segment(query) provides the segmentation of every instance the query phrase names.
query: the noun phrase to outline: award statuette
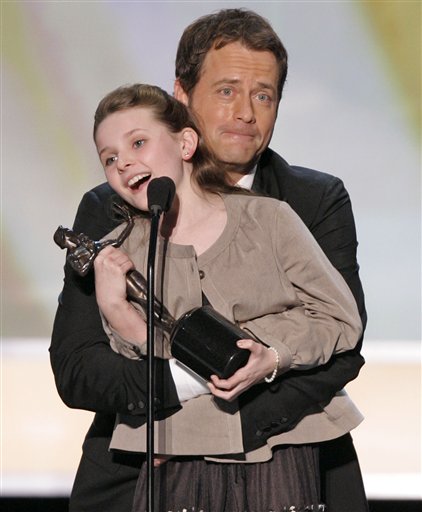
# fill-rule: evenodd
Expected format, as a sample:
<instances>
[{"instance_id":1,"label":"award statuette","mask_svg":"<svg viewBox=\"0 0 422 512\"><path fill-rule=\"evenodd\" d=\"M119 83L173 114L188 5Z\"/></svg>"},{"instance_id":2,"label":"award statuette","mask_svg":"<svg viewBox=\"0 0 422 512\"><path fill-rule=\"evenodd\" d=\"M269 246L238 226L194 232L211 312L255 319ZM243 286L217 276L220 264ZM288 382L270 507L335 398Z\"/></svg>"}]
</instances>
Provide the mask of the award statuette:
<instances>
[{"instance_id":1,"label":"award statuette","mask_svg":"<svg viewBox=\"0 0 422 512\"><path fill-rule=\"evenodd\" d=\"M239 339L252 338L250 335L228 320L209 305L195 308L189 311L176 320L158 300L154 297L154 319L156 324L170 336L171 353L176 359L205 380L210 380L210 376L214 374L221 378L228 378L236 371L247 363L250 354L248 350L237 347L236 343ZM133 212L125 205L113 204L114 211L120 214L127 224L117 239L112 239L101 241L93 241L83 234L75 234L72 230L59 226L54 235L54 240L59 247L68 250L66 260L79 275L85 276L92 267L97 254L106 246L119 247L129 235L133 227L134 221ZM146 312L147 296L147 281L138 270L131 270L126 274L127 292L128 299L139 304Z\"/></svg>"}]
</instances>

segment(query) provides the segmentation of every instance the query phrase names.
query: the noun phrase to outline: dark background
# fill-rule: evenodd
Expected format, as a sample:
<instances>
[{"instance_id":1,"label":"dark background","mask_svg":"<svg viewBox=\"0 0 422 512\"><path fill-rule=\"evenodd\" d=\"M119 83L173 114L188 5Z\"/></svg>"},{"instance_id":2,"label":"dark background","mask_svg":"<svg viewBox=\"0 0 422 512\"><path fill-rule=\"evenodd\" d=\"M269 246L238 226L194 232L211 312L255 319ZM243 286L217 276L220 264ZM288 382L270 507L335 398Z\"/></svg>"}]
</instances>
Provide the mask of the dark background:
<instances>
[{"instance_id":1,"label":"dark background","mask_svg":"<svg viewBox=\"0 0 422 512\"><path fill-rule=\"evenodd\" d=\"M67 512L68 508L68 498L1 498L0 503L2 512ZM373 500L369 502L370 506L370 512L422 512L422 501L389 501Z\"/></svg>"}]
</instances>

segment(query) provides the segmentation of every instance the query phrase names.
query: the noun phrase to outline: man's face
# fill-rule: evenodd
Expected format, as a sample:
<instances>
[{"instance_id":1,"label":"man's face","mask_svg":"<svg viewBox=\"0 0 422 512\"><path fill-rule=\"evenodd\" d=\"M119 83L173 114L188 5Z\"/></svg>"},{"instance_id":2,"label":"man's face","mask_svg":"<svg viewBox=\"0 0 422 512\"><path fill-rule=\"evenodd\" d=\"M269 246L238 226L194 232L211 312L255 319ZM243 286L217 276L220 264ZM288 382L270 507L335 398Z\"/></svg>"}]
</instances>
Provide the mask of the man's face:
<instances>
[{"instance_id":1,"label":"man's face","mask_svg":"<svg viewBox=\"0 0 422 512\"><path fill-rule=\"evenodd\" d=\"M278 101L277 93L278 67L275 56L271 52L249 50L238 42L228 44L219 50L211 49L205 57L199 80L189 98L176 84L175 94L178 99L184 101L193 111L207 145L222 162L236 166L240 173L251 168L256 162L258 157L269 144L276 120Z\"/></svg>"}]
</instances>

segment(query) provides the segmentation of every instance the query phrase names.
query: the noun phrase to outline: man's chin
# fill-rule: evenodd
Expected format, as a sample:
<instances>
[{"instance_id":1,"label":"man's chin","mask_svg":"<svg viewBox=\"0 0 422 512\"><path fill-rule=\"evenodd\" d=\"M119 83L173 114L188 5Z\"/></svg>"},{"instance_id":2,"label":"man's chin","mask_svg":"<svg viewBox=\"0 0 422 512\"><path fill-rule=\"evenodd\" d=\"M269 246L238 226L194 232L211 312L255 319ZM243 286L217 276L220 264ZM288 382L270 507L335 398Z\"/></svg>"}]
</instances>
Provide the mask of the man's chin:
<instances>
[{"instance_id":1,"label":"man's chin","mask_svg":"<svg viewBox=\"0 0 422 512\"><path fill-rule=\"evenodd\" d=\"M237 172L249 172L255 166L257 162L259 157L255 154L235 153L221 153L216 155L218 161L222 163L227 170Z\"/></svg>"}]
</instances>

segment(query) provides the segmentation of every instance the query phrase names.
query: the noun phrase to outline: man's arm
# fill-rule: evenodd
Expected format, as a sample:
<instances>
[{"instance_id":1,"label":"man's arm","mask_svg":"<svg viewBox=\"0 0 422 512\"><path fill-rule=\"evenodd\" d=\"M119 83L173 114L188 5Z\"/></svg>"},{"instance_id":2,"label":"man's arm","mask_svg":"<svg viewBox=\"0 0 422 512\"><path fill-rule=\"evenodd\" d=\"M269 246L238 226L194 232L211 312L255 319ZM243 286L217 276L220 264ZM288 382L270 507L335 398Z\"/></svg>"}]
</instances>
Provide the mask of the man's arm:
<instances>
[{"instance_id":1,"label":"man's arm","mask_svg":"<svg viewBox=\"0 0 422 512\"><path fill-rule=\"evenodd\" d=\"M291 371L277 379L273 384L255 386L240 396L242 427L249 449L257 448L270 436L290 430L306 415L310 413L321 404L328 403L338 391L344 388L346 384L357 377L365 361L360 353L362 342L362 338L355 348L342 354L333 356L327 364L307 371ZM286 200L299 215L308 227L331 262L342 275L355 297L364 329L366 324L366 315L363 291L359 277L359 268L356 258L357 243L355 225L349 196L340 179L318 173L314 176L308 169L303 170L304 175L311 173L312 181L301 179L302 169L294 169L291 179L279 186L274 183L274 175L260 175L260 189L273 197ZM266 168L267 173L276 173L276 169Z\"/></svg>"},{"instance_id":2,"label":"man's arm","mask_svg":"<svg viewBox=\"0 0 422 512\"><path fill-rule=\"evenodd\" d=\"M332 264L342 275L352 292L356 301L364 330L366 326L367 318L365 307L364 294L359 276L359 266L357 262L357 249L358 245L354 218L350 198L341 180L333 177L325 189L320 201L319 209L309 227L312 234Z\"/></svg>"},{"instance_id":3,"label":"man's arm","mask_svg":"<svg viewBox=\"0 0 422 512\"><path fill-rule=\"evenodd\" d=\"M146 361L129 360L113 351L103 329L95 297L93 273L81 278L66 263L64 285L55 319L50 350L50 359L58 391L64 402L70 407L90 410L98 412L144 415L146 411ZM108 204L111 191L105 184L84 195L78 210L73 229L76 233L82 232L97 241L107 234L116 224L110 219ZM156 359L156 381L157 417L165 416L179 409L180 405L167 361Z\"/></svg>"}]
</instances>

